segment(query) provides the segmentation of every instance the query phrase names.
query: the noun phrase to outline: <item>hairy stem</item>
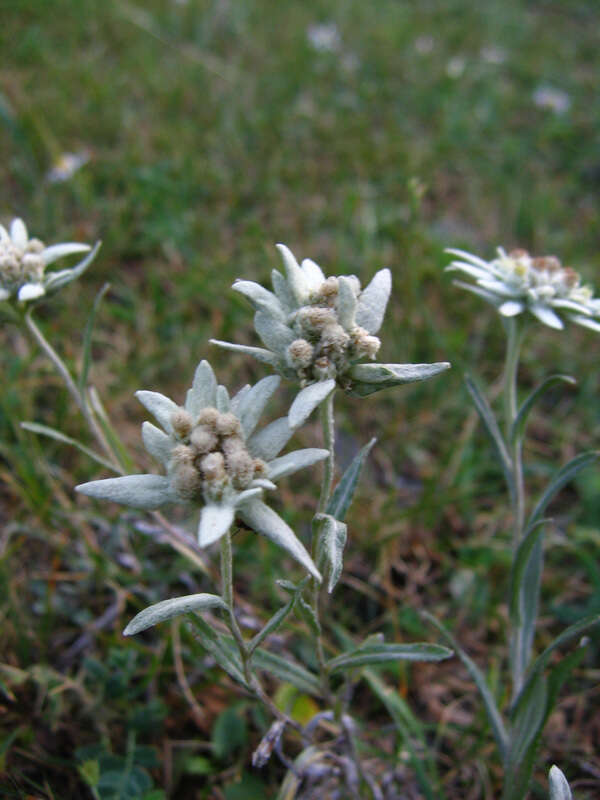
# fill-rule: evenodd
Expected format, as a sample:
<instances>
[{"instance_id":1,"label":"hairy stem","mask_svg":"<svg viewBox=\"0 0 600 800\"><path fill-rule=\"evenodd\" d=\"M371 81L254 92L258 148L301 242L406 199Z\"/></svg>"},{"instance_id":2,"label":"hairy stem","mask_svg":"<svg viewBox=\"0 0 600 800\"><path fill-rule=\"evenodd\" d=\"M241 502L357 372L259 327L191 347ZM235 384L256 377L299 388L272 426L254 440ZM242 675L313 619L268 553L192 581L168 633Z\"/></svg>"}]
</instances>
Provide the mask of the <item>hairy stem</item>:
<instances>
[{"instance_id":1,"label":"hairy stem","mask_svg":"<svg viewBox=\"0 0 600 800\"><path fill-rule=\"evenodd\" d=\"M515 490L512 502L513 522L512 549L512 558L514 559L524 534L525 512L525 493L522 450L522 438L518 435L511 444L511 430L518 413L517 381L520 351L524 330L515 317L507 320L507 340L504 382L505 423L506 439L512 461ZM525 655L526 643L523 609L521 609L518 623L510 630L510 657L512 684L512 697L516 697L522 688L527 659Z\"/></svg>"},{"instance_id":2,"label":"hairy stem","mask_svg":"<svg viewBox=\"0 0 600 800\"><path fill-rule=\"evenodd\" d=\"M515 317L507 319L507 341L504 380L504 396L505 434L513 464L515 488L515 496L513 502L513 552L519 546L523 532L525 509L525 499L522 456L522 444L521 437L517 437L513 445L510 444L510 432L518 413L517 381L520 351L523 335L523 329Z\"/></svg>"},{"instance_id":3,"label":"hairy stem","mask_svg":"<svg viewBox=\"0 0 600 800\"><path fill-rule=\"evenodd\" d=\"M334 397L335 391L332 391L320 406L320 415L323 434L323 446L330 452L327 458L324 462L321 489L318 505L318 512L324 512L330 500L332 486L334 474L335 460L334 448L335 444L334 403Z\"/></svg>"}]
</instances>

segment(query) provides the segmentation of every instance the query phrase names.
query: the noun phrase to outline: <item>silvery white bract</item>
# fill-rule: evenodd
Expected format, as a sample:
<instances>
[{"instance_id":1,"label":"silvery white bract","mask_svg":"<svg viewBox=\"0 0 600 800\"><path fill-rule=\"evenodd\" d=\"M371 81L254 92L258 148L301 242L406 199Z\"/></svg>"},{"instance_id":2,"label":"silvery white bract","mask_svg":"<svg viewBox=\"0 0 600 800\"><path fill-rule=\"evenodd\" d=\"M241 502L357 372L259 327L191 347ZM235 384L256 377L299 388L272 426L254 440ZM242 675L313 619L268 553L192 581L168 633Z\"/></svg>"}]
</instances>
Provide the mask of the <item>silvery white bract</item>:
<instances>
[{"instance_id":1,"label":"silvery white bract","mask_svg":"<svg viewBox=\"0 0 600 800\"><path fill-rule=\"evenodd\" d=\"M549 771L549 796L550 800L572 800L572 794L567 780L562 771L554 764Z\"/></svg>"},{"instance_id":2,"label":"silvery white bract","mask_svg":"<svg viewBox=\"0 0 600 800\"><path fill-rule=\"evenodd\" d=\"M0 301L9 299L14 296L22 303L34 300L70 282L80 276L93 260L99 248L99 243L92 249L88 244L72 243L63 243L46 247L39 239L30 239L24 222L17 218L12 221L9 232L0 224ZM46 273L46 268L55 261L68 255L85 252L89 255L73 268Z\"/></svg>"},{"instance_id":3,"label":"silvery white bract","mask_svg":"<svg viewBox=\"0 0 600 800\"><path fill-rule=\"evenodd\" d=\"M208 361L202 361L196 370L192 386L182 407L163 395L152 391L137 391L136 396L157 421L161 428L144 421L141 434L147 451L164 466L167 475L141 474L89 482L75 488L89 496L151 511L172 502L202 506L198 531L198 541L201 546L208 546L228 532L235 516L289 552L313 575L320 579L319 573L308 553L284 520L262 501L264 489L276 489L274 481L320 461L328 455L328 450L311 448L296 451L277 457L294 432L286 417L280 418L257 432L258 420L281 380L276 376L267 377L252 387L246 386L230 399L225 387L218 384Z\"/></svg>"},{"instance_id":4,"label":"silvery white bract","mask_svg":"<svg viewBox=\"0 0 600 800\"><path fill-rule=\"evenodd\" d=\"M285 270L285 276L275 269L272 273L273 293L253 281L237 280L232 287L249 299L255 309L254 326L266 349L210 340L215 344L230 350L248 354L273 367L286 378L298 381L303 388L293 405L290 414L291 424L299 424L337 385L350 394L361 396L405 382L425 379L449 367L448 363L420 365L399 365L359 364L365 359L374 360L382 343L376 335L382 324L391 289L391 274L389 269L381 269L363 290L357 276L326 277L319 266L312 260L304 259L300 266L287 246L278 244Z\"/></svg>"},{"instance_id":5,"label":"silvery white bract","mask_svg":"<svg viewBox=\"0 0 600 800\"><path fill-rule=\"evenodd\" d=\"M569 267L564 267L556 256L533 257L525 250L514 250L507 254L502 248L498 248L498 257L489 262L461 250L448 249L448 253L457 256L462 260L453 261L447 269L461 271L476 280L474 285L457 280L456 284L480 296L495 306L504 317L511 317L529 311L544 324L556 329L565 327L559 314L583 326L600 332L600 299L594 297L592 288L582 284L579 274Z\"/></svg>"}]
</instances>

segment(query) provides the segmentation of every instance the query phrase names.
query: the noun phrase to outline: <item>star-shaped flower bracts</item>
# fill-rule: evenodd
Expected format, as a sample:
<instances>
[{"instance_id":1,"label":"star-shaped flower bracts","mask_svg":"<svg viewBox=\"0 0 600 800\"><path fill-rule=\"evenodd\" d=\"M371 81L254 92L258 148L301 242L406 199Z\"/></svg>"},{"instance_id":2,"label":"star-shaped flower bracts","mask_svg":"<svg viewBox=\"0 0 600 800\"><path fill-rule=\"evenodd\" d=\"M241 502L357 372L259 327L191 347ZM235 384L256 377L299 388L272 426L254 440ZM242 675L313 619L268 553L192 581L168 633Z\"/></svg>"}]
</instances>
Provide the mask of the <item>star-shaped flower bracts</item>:
<instances>
[{"instance_id":1,"label":"star-shaped flower bracts","mask_svg":"<svg viewBox=\"0 0 600 800\"><path fill-rule=\"evenodd\" d=\"M204 547L216 541L228 531L236 516L253 529L285 549L314 576L320 579L319 573L307 551L284 520L262 500L264 491L276 489L274 481L327 458L328 450L312 448L293 451L283 456L279 454L294 432L285 416L257 431L258 421L281 379L276 375L264 378L252 387L247 384L231 400L225 386L218 385L212 369L207 361L202 361L196 371L193 383L182 408L164 395L150 391L139 391L135 395L159 423L160 428L148 422L143 422L142 435L146 450L164 466L167 475L141 474L89 482L76 487L78 491L95 498L108 500L141 509L153 510L169 503L184 503L201 507L198 535L199 544Z\"/></svg>"},{"instance_id":2,"label":"star-shaped flower bracts","mask_svg":"<svg viewBox=\"0 0 600 800\"><path fill-rule=\"evenodd\" d=\"M92 261L99 248L99 243L92 249L88 244L72 243L63 243L46 247L39 239L29 238L26 226L21 219L16 218L12 221L9 231L0 224L0 302L15 297L21 303L32 301L74 280L82 274ZM78 253L89 253L76 267L57 271L46 272L46 268L55 261L66 256Z\"/></svg>"},{"instance_id":3,"label":"star-shaped flower bracts","mask_svg":"<svg viewBox=\"0 0 600 800\"><path fill-rule=\"evenodd\" d=\"M381 269L364 289L355 275L327 277L313 260L305 259L300 266L286 245L278 244L285 270L285 275L274 269L272 273L273 293L253 281L237 280L232 287L249 299L255 309L254 326L266 349L241 345L215 340L210 342L229 350L246 353L271 366L283 376L300 384L303 388L289 411L292 424L300 424L308 415L337 385L350 395L362 397L388 387L428 378L448 368L448 362L429 364L388 364L360 363L374 360L380 348L380 339L376 336L382 324L391 289L391 274L389 269Z\"/></svg>"},{"instance_id":4,"label":"star-shaped flower bracts","mask_svg":"<svg viewBox=\"0 0 600 800\"><path fill-rule=\"evenodd\" d=\"M555 329L562 329L564 325L561 315L582 326L600 331L600 298L595 298L592 287L582 284L580 275L570 267L563 266L556 256L533 257L527 251L520 249L506 253L502 248L498 248L496 258L488 262L465 251L450 249L446 251L458 258L445 269L464 273L475 280L474 284L455 280L457 285L478 295L496 307L500 314L506 317L512 317L528 311L544 324Z\"/></svg>"}]
</instances>

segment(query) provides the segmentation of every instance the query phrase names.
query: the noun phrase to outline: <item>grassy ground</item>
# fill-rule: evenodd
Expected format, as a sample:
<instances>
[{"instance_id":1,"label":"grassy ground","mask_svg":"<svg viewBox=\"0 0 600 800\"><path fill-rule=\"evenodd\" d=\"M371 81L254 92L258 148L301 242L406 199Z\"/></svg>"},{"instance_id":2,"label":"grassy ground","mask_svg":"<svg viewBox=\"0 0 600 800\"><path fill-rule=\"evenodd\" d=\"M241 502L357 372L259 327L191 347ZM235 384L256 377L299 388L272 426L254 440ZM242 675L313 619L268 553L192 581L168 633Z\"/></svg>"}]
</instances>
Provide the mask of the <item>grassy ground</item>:
<instances>
[{"instance_id":1,"label":"grassy ground","mask_svg":"<svg viewBox=\"0 0 600 800\"><path fill-rule=\"evenodd\" d=\"M600 265L597 249L600 117L597 95L599 14L591 2L453 1L442 3L359 2L175 1L9 0L0 31L0 212L3 222L18 214L46 242L103 239L102 253L87 275L42 308L39 322L70 364L79 358L81 336L95 293L108 280L112 286L97 323L93 377L117 426L146 468L138 434L143 412L132 396L142 386L180 398L200 357L210 357L222 382L238 385L265 374L257 366L210 351L208 336L252 342L251 314L228 287L238 275L263 282L278 263L274 241L322 264L328 273L353 272L365 279L383 265L394 271L393 302L383 332L383 361L453 361L452 375L363 403L344 401L339 422L342 459L375 434L380 438L351 525L345 580L334 608L341 624L357 632L385 629L398 638L434 637L419 624L415 609L426 608L447 621L493 681L504 660L507 519L500 476L462 388L461 373L467 366L492 385L501 371L502 331L497 318L443 275L444 246L461 246L490 257L498 244L556 253L593 281ZM84 437L80 422L51 368L15 327L3 322L0 410L0 653L0 786L5 797L85 798L93 763L105 774L138 767L137 779L178 798L270 798L282 772L278 765L250 774L248 758L266 723L230 682L200 661L183 629L130 642L119 635L126 621L143 605L178 593L209 590L211 581L139 528L139 516L74 500L72 485L101 475L92 462L62 446L37 441L17 427L21 419L35 419ZM441 783L448 798L496 798L501 775L470 681L455 664L387 674L423 719L440 765ZM569 372L580 381L575 389L557 391L534 419L527 454L534 486L558 463L599 441L595 334L571 326L562 334L533 327L521 374L525 387L551 372ZM582 612L600 608L598 473L591 471L563 494L547 560L539 645ZM555 760L573 780L578 798L598 796L598 647L578 669L549 724L536 775L539 785ZM247 539L238 543L239 597L250 615L265 615L278 601L273 581L282 574L278 552ZM382 709L365 689L356 702L378 732L374 753L390 750L394 737ZM284 487L281 500L297 503L291 518L302 531L315 503L307 484ZM48 172L63 153L84 150L91 159L65 183L49 182ZM312 25L334 22L338 36L332 50L316 50L307 34ZM559 91L552 108L535 104L535 92L547 86ZM183 694L182 666L199 705L192 707ZM309 425L300 442L311 446L318 432Z\"/></svg>"}]
</instances>

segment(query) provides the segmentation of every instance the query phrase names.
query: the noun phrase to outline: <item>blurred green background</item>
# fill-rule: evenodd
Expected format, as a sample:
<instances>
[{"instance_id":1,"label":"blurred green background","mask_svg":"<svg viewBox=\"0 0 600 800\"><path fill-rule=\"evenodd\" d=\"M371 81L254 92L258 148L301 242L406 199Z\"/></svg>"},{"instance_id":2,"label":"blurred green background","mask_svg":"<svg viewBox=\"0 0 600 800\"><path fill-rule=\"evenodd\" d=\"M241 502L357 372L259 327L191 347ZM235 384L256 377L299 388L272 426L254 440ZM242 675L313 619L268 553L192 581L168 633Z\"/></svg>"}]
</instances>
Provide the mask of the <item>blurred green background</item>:
<instances>
[{"instance_id":1,"label":"blurred green background","mask_svg":"<svg viewBox=\"0 0 600 800\"><path fill-rule=\"evenodd\" d=\"M70 365L78 362L82 332L97 290L108 280L112 287L98 317L92 375L114 422L145 468L153 468L140 446L136 388L155 389L180 399L200 358L209 357L220 380L234 388L264 375L259 365L210 349L209 336L255 344L249 308L228 286L238 276L266 283L278 260L275 241L319 262L327 274L356 273L364 283L382 265L393 269L393 297L382 335L382 361L453 361L451 374L362 402L343 399L339 413L339 454L342 464L374 434L379 440L351 521L346 581L332 607L341 622L356 633L384 629L399 638L429 637L414 612L422 606L455 624L455 633L493 678L503 662L508 516L500 475L461 384L468 367L495 391L502 366L504 336L497 316L475 298L451 286L444 247L462 247L490 259L497 245L555 254L597 284L600 169L598 9L594 2L505 0L428 2L157 0L130 3L113 0L4 0L0 32L0 220L21 216L44 242L104 240L101 254L86 275L39 309L40 324ZM80 422L53 371L19 330L3 320L0 410L0 786L5 797L67 798L98 797L270 798L284 770L276 765L249 775L249 756L266 722L220 673L205 666L182 630L173 649L168 626L143 641L124 641L119 631L144 604L187 591L210 591L211 581L136 527L137 515L74 501L72 485L101 475L92 462L56 443L38 441L18 428L21 419L34 419L86 438ZM599 430L597 340L592 332L571 326L561 333L533 325L523 359L523 388L553 371L573 374L579 386L550 394L531 426L526 456L533 487L577 450L597 446ZM390 674L428 726L447 797L496 797L501 773L470 683L455 664ZM557 525L550 535L539 644L583 612L600 608L600 575L597 562L600 479L590 470L556 504ZM568 686L546 736L537 779L557 760L585 798L599 789L597 673L591 656ZM273 579L283 576L279 553L248 538L239 542L238 595L263 620L280 600ZM279 493L289 519L305 532L314 504L313 483L294 483ZM364 717L378 725L383 711L366 691L356 698ZM181 689L181 663L200 707L191 711ZM125 775L127 794L117 795L106 774ZM306 447L317 443L317 427L309 425L299 438Z\"/></svg>"}]
</instances>

